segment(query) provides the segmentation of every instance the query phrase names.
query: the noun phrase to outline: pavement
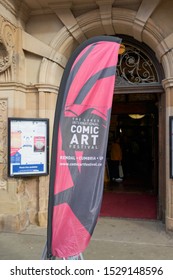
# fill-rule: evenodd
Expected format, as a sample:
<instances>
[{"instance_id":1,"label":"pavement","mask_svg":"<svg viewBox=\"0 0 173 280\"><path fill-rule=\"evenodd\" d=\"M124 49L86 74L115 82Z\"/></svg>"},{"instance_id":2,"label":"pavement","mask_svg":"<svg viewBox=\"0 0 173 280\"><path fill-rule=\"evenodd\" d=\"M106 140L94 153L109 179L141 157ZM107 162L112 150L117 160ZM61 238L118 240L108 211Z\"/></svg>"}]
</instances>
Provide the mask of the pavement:
<instances>
[{"instance_id":1,"label":"pavement","mask_svg":"<svg viewBox=\"0 0 173 280\"><path fill-rule=\"evenodd\" d=\"M83 254L84 259L89 260L173 260L173 232L165 232L165 226L161 221L129 219L102 218L104 217L98 219L98 221L90 242L87 248ZM38 226L30 226L24 231L20 233L8 233L0 232L0 260L40 260L42 255L46 240L46 228L36 227Z\"/></svg>"}]
</instances>

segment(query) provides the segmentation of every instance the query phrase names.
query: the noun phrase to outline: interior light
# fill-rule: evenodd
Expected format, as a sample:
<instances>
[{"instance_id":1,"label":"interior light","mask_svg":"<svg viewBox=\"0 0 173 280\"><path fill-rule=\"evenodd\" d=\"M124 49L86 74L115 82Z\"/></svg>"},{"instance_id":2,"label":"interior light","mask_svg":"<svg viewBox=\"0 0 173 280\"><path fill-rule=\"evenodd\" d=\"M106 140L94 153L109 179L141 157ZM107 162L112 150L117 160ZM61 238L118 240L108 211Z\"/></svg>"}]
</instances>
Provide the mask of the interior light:
<instances>
[{"instance_id":1,"label":"interior light","mask_svg":"<svg viewBox=\"0 0 173 280\"><path fill-rule=\"evenodd\" d=\"M141 115L143 114L129 114L129 117L133 119L140 119L144 117L145 115L146 114Z\"/></svg>"}]
</instances>

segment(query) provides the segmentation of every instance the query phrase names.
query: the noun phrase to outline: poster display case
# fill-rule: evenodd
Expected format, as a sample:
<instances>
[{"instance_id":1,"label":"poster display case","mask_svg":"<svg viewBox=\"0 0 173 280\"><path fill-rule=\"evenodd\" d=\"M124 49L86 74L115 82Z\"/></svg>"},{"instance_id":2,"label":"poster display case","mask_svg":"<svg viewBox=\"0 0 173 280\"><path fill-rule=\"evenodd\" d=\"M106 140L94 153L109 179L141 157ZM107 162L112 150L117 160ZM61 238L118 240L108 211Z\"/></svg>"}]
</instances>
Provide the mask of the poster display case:
<instances>
[{"instance_id":1,"label":"poster display case","mask_svg":"<svg viewBox=\"0 0 173 280\"><path fill-rule=\"evenodd\" d=\"M23 118L8 118L8 177L25 176L36 176L47 175L49 166L48 162L49 154L49 119Z\"/></svg>"}]
</instances>

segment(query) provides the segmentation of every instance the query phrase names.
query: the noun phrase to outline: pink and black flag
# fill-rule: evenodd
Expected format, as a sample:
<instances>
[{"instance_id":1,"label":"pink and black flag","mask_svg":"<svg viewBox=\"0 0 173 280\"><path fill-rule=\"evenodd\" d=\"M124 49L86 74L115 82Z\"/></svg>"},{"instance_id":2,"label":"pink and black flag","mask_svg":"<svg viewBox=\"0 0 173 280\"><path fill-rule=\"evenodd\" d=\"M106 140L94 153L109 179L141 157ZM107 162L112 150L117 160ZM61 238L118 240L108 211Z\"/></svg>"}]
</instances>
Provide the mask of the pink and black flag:
<instances>
[{"instance_id":1,"label":"pink and black flag","mask_svg":"<svg viewBox=\"0 0 173 280\"><path fill-rule=\"evenodd\" d=\"M105 162L108 134L115 81L116 68L121 39L109 36L98 36L88 40L79 46L70 58L64 71L59 91L55 113L50 176L48 216L47 249L47 258L55 257L66 258L77 255L83 252L89 243L99 215L102 200L103 190Z\"/></svg>"}]
</instances>

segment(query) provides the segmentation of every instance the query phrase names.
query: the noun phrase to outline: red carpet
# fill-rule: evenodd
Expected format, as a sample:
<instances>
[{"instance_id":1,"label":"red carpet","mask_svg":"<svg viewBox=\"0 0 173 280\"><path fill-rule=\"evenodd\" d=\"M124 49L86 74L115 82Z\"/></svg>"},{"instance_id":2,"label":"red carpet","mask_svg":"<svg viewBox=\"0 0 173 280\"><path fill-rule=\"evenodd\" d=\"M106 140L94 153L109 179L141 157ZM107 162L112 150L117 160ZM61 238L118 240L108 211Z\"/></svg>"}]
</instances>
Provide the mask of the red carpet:
<instances>
[{"instance_id":1,"label":"red carpet","mask_svg":"<svg viewBox=\"0 0 173 280\"><path fill-rule=\"evenodd\" d=\"M104 192L100 216L109 217L129 218L150 219L157 219L157 195L147 194L140 193L142 194L132 193L124 193L108 192Z\"/></svg>"}]
</instances>

